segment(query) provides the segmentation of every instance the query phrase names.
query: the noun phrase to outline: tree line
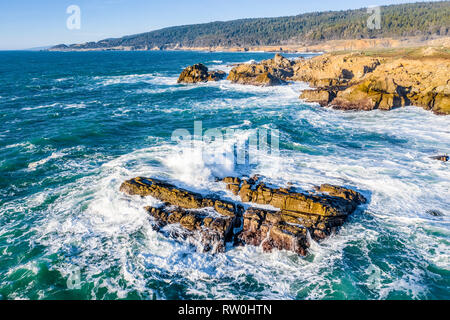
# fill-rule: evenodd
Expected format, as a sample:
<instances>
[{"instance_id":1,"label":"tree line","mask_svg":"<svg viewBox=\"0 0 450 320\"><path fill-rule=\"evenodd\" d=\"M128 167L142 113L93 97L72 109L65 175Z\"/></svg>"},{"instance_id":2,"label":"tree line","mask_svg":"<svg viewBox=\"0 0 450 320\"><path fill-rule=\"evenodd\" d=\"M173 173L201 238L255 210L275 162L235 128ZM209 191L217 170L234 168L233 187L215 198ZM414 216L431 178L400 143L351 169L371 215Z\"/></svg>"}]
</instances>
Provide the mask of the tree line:
<instances>
[{"instance_id":1,"label":"tree line","mask_svg":"<svg viewBox=\"0 0 450 320\"><path fill-rule=\"evenodd\" d=\"M247 46L282 45L304 43L312 43L329 40L348 39L415 36L450 35L450 1L440 1L384 6L380 7L381 17L380 29L368 29L367 20L370 15L366 8L354 10L318 12L285 17L243 19L224 22L220 21L203 24L188 25L166 28L150 32L113 39L107 39L97 42L92 42L75 46L81 48L93 48L125 46L141 49L184 47Z\"/></svg>"}]
</instances>

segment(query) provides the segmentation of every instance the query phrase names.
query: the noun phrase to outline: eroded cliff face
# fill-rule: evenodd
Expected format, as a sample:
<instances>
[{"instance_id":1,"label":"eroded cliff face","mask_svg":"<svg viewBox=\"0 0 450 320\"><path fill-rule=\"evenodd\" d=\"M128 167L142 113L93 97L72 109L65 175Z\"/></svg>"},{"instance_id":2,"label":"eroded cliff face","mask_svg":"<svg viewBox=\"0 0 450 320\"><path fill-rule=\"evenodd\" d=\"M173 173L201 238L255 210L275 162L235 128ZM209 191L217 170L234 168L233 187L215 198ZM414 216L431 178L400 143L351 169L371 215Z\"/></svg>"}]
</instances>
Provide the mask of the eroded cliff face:
<instances>
[{"instance_id":1,"label":"eroded cliff face","mask_svg":"<svg viewBox=\"0 0 450 320\"><path fill-rule=\"evenodd\" d=\"M248 245L261 246L266 252L275 249L292 251L305 256L312 240L320 241L330 235L343 225L348 215L354 212L358 205L366 202L365 198L354 190L326 184L315 188L315 190L308 193L302 193L283 188L270 188L256 178L242 179L235 177L229 177L222 180L230 191L241 198L242 203L236 203L219 199L215 197L204 197L199 194L182 189L157 179L139 177L124 182L119 190L130 195L151 196L164 202L160 207L147 207L146 210L155 221L155 229L178 239L201 244L203 251L221 252L225 251L227 243L234 245ZM269 210L255 206L259 205L270 205L275 209ZM165 228L170 225L176 226L179 228Z\"/></svg>"},{"instance_id":2,"label":"eroded cliff face","mask_svg":"<svg viewBox=\"0 0 450 320\"><path fill-rule=\"evenodd\" d=\"M450 114L450 59L429 49L423 49L415 55L397 56L368 56L362 53L340 54L328 54L305 61L298 62L294 67L294 75L291 80L308 82L315 89L302 91L301 98L311 102L315 102L338 109L349 110L371 110L376 109L387 110L408 105L420 106L437 114Z\"/></svg>"}]
</instances>

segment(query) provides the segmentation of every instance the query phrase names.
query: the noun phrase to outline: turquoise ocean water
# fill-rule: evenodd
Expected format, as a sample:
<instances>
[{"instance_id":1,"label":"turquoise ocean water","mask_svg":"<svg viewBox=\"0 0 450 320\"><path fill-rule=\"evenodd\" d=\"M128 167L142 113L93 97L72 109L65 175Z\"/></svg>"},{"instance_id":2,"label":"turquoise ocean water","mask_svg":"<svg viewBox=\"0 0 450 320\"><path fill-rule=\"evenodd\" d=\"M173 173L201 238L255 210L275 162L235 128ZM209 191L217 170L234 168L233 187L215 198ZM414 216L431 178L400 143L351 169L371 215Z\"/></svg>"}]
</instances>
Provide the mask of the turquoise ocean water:
<instances>
[{"instance_id":1,"label":"turquoise ocean water","mask_svg":"<svg viewBox=\"0 0 450 320\"><path fill-rule=\"evenodd\" d=\"M0 299L384 299L450 299L450 164L428 159L433 155L450 152L450 117L437 116L419 108L409 107L387 112L341 112L302 102L298 97L305 84L299 83L273 88L233 85L227 81L194 85L177 85L176 80L183 67L203 61L211 69L230 70L229 64L270 58L273 54L261 53L140 52L61 53L41 52L0 52ZM193 246L167 238L151 229L152 222L142 208L154 200L124 196L118 189L125 179L141 175L161 178L201 193L213 192L232 198L215 180L215 176L251 174L257 173L278 185L292 184L304 190L321 183L332 183L354 187L371 201L353 215L339 233L319 244L314 243L306 259L287 252L264 253L257 247L239 247L217 255L202 253ZM171 141L172 132L178 128L193 132L194 121L202 121L203 129L239 130L220 146L225 153L259 128L280 130L280 155L260 155L256 164L215 163L216 148L206 146L201 159L184 156L181 146ZM443 216L431 216L427 210L439 210Z\"/></svg>"}]
</instances>

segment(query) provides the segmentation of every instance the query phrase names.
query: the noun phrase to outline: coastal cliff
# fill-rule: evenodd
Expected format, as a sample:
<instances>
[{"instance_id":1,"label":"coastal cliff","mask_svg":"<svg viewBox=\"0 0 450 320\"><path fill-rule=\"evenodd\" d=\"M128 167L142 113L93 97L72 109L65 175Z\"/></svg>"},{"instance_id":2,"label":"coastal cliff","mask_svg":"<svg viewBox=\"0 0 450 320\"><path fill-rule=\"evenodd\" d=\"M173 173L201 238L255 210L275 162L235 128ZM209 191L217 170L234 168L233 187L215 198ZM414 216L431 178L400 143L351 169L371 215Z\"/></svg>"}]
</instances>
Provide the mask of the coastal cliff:
<instances>
[{"instance_id":1,"label":"coastal cliff","mask_svg":"<svg viewBox=\"0 0 450 320\"><path fill-rule=\"evenodd\" d=\"M315 102L321 105L343 110L358 110L365 111L377 109L386 110L411 105L420 107L438 114L446 115L450 113L450 50L445 47L426 47L420 48L389 50L331 53L318 56L308 59L289 60L277 53L273 59L263 61L259 63L243 64L234 67L230 72L227 79L234 83L264 86L282 85L292 81L300 81L307 82L312 88L302 92L300 98L310 102Z\"/></svg>"},{"instance_id":2,"label":"coastal cliff","mask_svg":"<svg viewBox=\"0 0 450 320\"><path fill-rule=\"evenodd\" d=\"M322 105L344 110L371 110L376 109L387 110L408 105L413 105L432 111L437 114L450 114L450 55L448 50L429 47L410 50L327 54L297 63L294 68L294 76L291 80L306 81L315 89L303 91L301 98L311 102L317 102Z\"/></svg>"}]
</instances>

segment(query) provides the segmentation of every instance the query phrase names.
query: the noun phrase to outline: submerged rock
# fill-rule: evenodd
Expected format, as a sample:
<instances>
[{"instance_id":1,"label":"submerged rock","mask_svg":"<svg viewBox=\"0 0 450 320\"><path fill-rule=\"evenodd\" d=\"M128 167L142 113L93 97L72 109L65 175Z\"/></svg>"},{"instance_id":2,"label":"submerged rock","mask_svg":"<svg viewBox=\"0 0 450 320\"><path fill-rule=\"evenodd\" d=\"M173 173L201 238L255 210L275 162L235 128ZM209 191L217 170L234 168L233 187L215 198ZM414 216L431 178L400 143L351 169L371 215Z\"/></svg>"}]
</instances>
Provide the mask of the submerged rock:
<instances>
[{"instance_id":1,"label":"submerged rock","mask_svg":"<svg viewBox=\"0 0 450 320\"><path fill-rule=\"evenodd\" d=\"M224 71L215 71L209 72L207 67L203 64L199 63L201 64L196 64L188 67L183 70L178 79L178 83L193 83L213 81L218 81L224 79L226 75Z\"/></svg>"},{"instance_id":2,"label":"submerged rock","mask_svg":"<svg viewBox=\"0 0 450 320\"><path fill-rule=\"evenodd\" d=\"M439 217L444 216L444 214L438 210L429 210L425 212L430 215L435 217Z\"/></svg>"},{"instance_id":3,"label":"submerged rock","mask_svg":"<svg viewBox=\"0 0 450 320\"><path fill-rule=\"evenodd\" d=\"M436 160L437 160L445 162L449 161L449 157L450 158L448 155L437 155L439 156L434 156L430 158Z\"/></svg>"},{"instance_id":4,"label":"submerged rock","mask_svg":"<svg viewBox=\"0 0 450 320\"><path fill-rule=\"evenodd\" d=\"M130 195L151 196L165 203L160 207L146 207L147 212L155 219L155 229L167 233L173 237L201 244L204 251L221 252L225 250L227 242L233 245L242 244L261 246L266 252L275 249L292 251L306 256L310 238L318 241L332 234L359 205L367 201L359 192L347 188L325 184L315 188L315 192L305 193L294 192L290 189L268 187L263 183L258 183L259 178L241 179L237 177L227 177L222 180L235 195L239 195L243 202L274 206L280 210L268 210L251 206L244 210L242 205L212 197L205 197L199 194L182 189L157 179L139 177L124 182L119 190ZM170 225L177 226L167 230Z\"/></svg>"}]
</instances>

